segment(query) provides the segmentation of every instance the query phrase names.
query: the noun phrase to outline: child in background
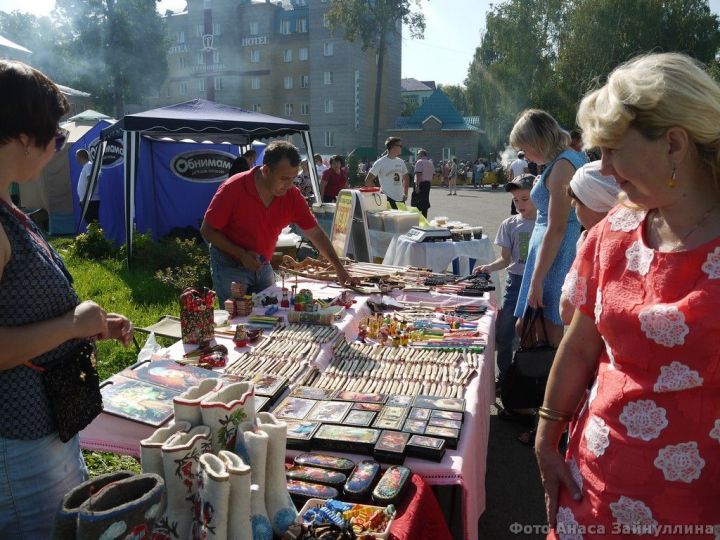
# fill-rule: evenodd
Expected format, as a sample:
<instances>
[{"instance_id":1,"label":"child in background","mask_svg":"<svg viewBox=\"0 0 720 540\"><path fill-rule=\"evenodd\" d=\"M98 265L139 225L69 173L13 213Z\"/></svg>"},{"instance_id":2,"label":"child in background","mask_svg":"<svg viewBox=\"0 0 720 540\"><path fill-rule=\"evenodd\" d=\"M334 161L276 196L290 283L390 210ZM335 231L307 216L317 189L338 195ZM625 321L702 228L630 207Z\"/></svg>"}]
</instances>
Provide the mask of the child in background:
<instances>
[{"instance_id":1,"label":"child in background","mask_svg":"<svg viewBox=\"0 0 720 540\"><path fill-rule=\"evenodd\" d=\"M494 243L501 247L501 256L490 264L478 266L474 271L488 273L507 268L507 275L501 308L496 323L496 341L499 376L496 388L498 388L512 362L513 352L513 343L516 337L514 312L523 276L524 268L529 248L529 243L536 219L536 209L529 195L535 180L535 176L528 174L522 174L505 184L505 191L510 192L518 213L504 220L499 227Z\"/></svg>"},{"instance_id":2,"label":"child in background","mask_svg":"<svg viewBox=\"0 0 720 540\"><path fill-rule=\"evenodd\" d=\"M601 161L594 161L581 167L575 172L568 188L568 194L571 199L571 204L575 210L578 220L584 229L579 238L576 245L576 252L579 250L587 235L588 230L604 219L607 214L618 202L620 188L612 176L605 176L600 173ZM577 272L571 268L564 281L560 302L560 315L564 325L570 325L575 309L573 302L574 295L572 291L576 289Z\"/></svg>"}]
</instances>

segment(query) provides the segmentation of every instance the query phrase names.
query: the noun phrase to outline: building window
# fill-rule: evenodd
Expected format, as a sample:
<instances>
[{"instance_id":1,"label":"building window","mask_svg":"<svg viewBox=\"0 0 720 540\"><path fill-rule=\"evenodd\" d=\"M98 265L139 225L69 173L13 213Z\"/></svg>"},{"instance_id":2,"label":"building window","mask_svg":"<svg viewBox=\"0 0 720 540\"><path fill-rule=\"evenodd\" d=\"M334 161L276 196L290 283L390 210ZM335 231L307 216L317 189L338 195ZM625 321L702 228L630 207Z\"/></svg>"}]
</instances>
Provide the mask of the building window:
<instances>
[{"instance_id":1,"label":"building window","mask_svg":"<svg viewBox=\"0 0 720 540\"><path fill-rule=\"evenodd\" d=\"M329 71L325 71L324 74L324 84L327 85L331 85L333 82L333 72Z\"/></svg>"},{"instance_id":2,"label":"building window","mask_svg":"<svg viewBox=\"0 0 720 540\"><path fill-rule=\"evenodd\" d=\"M300 108L300 115L308 115L309 113L309 107L308 103L301 103Z\"/></svg>"},{"instance_id":3,"label":"building window","mask_svg":"<svg viewBox=\"0 0 720 540\"><path fill-rule=\"evenodd\" d=\"M454 147L446 147L442 149L442 159L447 161L448 160L452 159L456 154L455 149Z\"/></svg>"},{"instance_id":4,"label":"building window","mask_svg":"<svg viewBox=\"0 0 720 540\"><path fill-rule=\"evenodd\" d=\"M291 21L285 19L281 21L280 32L280 34L287 35L291 33Z\"/></svg>"},{"instance_id":5,"label":"building window","mask_svg":"<svg viewBox=\"0 0 720 540\"><path fill-rule=\"evenodd\" d=\"M333 56L334 52L333 42L325 42L324 45L324 56Z\"/></svg>"},{"instance_id":6,"label":"building window","mask_svg":"<svg viewBox=\"0 0 720 540\"><path fill-rule=\"evenodd\" d=\"M199 24L195 26L195 36L198 37L202 37L204 33L204 26L203 24Z\"/></svg>"},{"instance_id":7,"label":"building window","mask_svg":"<svg viewBox=\"0 0 720 540\"><path fill-rule=\"evenodd\" d=\"M180 69L184 69L186 66L186 59L184 55L178 57L178 66Z\"/></svg>"},{"instance_id":8,"label":"building window","mask_svg":"<svg viewBox=\"0 0 720 540\"><path fill-rule=\"evenodd\" d=\"M301 88L308 88L309 86L309 76L307 75L302 75L300 76Z\"/></svg>"},{"instance_id":9,"label":"building window","mask_svg":"<svg viewBox=\"0 0 720 540\"><path fill-rule=\"evenodd\" d=\"M204 52L199 52L197 56L197 62L200 66L201 65L205 63L205 56Z\"/></svg>"},{"instance_id":10,"label":"building window","mask_svg":"<svg viewBox=\"0 0 720 540\"><path fill-rule=\"evenodd\" d=\"M214 89L217 91L221 91L223 88L223 81L222 77L215 77L214 80Z\"/></svg>"},{"instance_id":11,"label":"building window","mask_svg":"<svg viewBox=\"0 0 720 540\"><path fill-rule=\"evenodd\" d=\"M180 95L187 95L188 91L188 87L186 82L181 82L179 87L180 89Z\"/></svg>"},{"instance_id":12,"label":"building window","mask_svg":"<svg viewBox=\"0 0 720 540\"><path fill-rule=\"evenodd\" d=\"M251 49L250 54L250 62L253 63L259 63L260 61L260 50L258 49Z\"/></svg>"},{"instance_id":13,"label":"building window","mask_svg":"<svg viewBox=\"0 0 720 540\"><path fill-rule=\"evenodd\" d=\"M325 146L328 147L333 147L334 145L334 133L331 131L325 131Z\"/></svg>"},{"instance_id":14,"label":"building window","mask_svg":"<svg viewBox=\"0 0 720 540\"><path fill-rule=\"evenodd\" d=\"M219 50L215 49L217 50L213 50L213 63L215 64L219 64L220 62L220 54Z\"/></svg>"},{"instance_id":15,"label":"building window","mask_svg":"<svg viewBox=\"0 0 720 540\"><path fill-rule=\"evenodd\" d=\"M287 89L292 89L293 87L293 80L292 76L288 76L284 77L284 88Z\"/></svg>"},{"instance_id":16,"label":"building window","mask_svg":"<svg viewBox=\"0 0 720 540\"><path fill-rule=\"evenodd\" d=\"M249 27L249 31L250 35L258 35L259 33L259 23L257 22L250 22Z\"/></svg>"},{"instance_id":17,"label":"building window","mask_svg":"<svg viewBox=\"0 0 720 540\"><path fill-rule=\"evenodd\" d=\"M328 15L326 12L324 15L323 13L323 21L322 23L323 27L328 28L330 27Z\"/></svg>"},{"instance_id":18,"label":"building window","mask_svg":"<svg viewBox=\"0 0 720 540\"><path fill-rule=\"evenodd\" d=\"M256 112L262 112L262 109L261 104L254 104L252 107L253 111Z\"/></svg>"},{"instance_id":19,"label":"building window","mask_svg":"<svg viewBox=\"0 0 720 540\"><path fill-rule=\"evenodd\" d=\"M285 104L285 115L288 116L292 116L293 114L293 104L289 103Z\"/></svg>"},{"instance_id":20,"label":"building window","mask_svg":"<svg viewBox=\"0 0 720 540\"><path fill-rule=\"evenodd\" d=\"M284 49L283 54L283 61L287 63L292 61L292 49Z\"/></svg>"},{"instance_id":21,"label":"building window","mask_svg":"<svg viewBox=\"0 0 720 540\"><path fill-rule=\"evenodd\" d=\"M213 34L217 36L221 35L221 27L220 23L213 23Z\"/></svg>"},{"instance_id":22,"label":"building window","mask_svg":"<svg viewBox=\"0 0 720 540\"><path fill-rule=\"evenodd\" d=\"M198 79L198 91L203 92L207 91L206 90L206 80L205 78L202 78Z\"/></svg>"},{"instance_id":23,"label":"building window","mask_svg":"<svg viewBox=\"0 0 720 540\"><path fill-rule=\"evenodd\" d=\"M334 111L334 107L333 100L331 99L325 99L324 102L324 112L327 113L333 113Z\"/></svg>"},{"instance_id":24,"label":"building window","mask_svg":"<svg viewBox=\"0 0 720 540\"><path fill-rule=\"evenodd\" d=\"M306 33L308 30L307 19L305 18L299 18L297 21L296 27L296 31L299 33Z\"/></svg>"},{"instance_id":25,"label":"building window","mask_svg":"<svg viewBox=\"0 0 720 540\"><path fill-rule=\"evenodd\" d=\"M299 49L298 56L300 61L307 61L308 59L308 48L304 47Z\"/></svg>"},{"instance_id":26,"label":"building window","mask_svg":"<svg viewBox=\"0 0 720 540\"><path fill-rule=\"evenodd\" d=\"M184 31L181 30L176 33L176 42L180 44L185 43L185 35Z\"/></svg>"},{"instance_id":27,"label":"building window","mask_svg":"<svg viewBox=\"0 0 720 540\"><path fill-rule=\"evenodd\" d=\"M258 77L255 77L251 78L251 89L254 90L259 90L260 88L260 78Z\"/></svg>"}]
</instances>

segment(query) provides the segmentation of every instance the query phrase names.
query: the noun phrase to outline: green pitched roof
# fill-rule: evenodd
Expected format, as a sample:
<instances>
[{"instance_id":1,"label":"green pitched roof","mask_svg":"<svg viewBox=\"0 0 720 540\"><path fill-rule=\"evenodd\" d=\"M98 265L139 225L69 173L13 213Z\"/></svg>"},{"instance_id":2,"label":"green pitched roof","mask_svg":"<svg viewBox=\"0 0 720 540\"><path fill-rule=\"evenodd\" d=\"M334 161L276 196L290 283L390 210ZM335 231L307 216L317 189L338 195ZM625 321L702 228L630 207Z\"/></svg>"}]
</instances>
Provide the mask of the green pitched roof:
<instances>
[{"instance_id":1,"label":"green pitched roof","mask_svg":"<svg viewBox=\"0 0 720 540\"><path fill-rule=\"evenodd\" d=\"M442 124L442 129L454 129L477 130L477 128L466 123L461 115L447 96L439 89L434 91L416 111L409 118L401 117L396 122L396 128L415 129L421 129L423 122L432 116L438 119Z\"/></svg>"}]
</instances>

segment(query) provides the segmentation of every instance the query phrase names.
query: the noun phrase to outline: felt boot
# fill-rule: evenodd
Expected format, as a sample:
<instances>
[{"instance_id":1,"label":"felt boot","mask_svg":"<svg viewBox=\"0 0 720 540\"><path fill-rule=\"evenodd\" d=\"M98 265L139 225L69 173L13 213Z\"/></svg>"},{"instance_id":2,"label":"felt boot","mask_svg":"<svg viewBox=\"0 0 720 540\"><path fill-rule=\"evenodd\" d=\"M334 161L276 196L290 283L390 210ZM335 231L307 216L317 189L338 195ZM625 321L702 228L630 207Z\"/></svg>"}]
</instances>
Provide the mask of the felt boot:
<instances>
[{"instance_id":1,"label":"felt boot","mask_svg":"<svg viewBox=\"0 0 720 540\"><path fill-rule=\"evenodd\" d=\"M250 516L251 469L238 455L228 451L220 451L219 456L225 463L227 471L230 477L230 493L229 504L230 512L228 526L228 538L232 540L253 540Z\"/></svg>"},{"instance_id":2,"label":"felt boot","mask_svg":"<svg viewBox=\"0 0 720 540\"><path fill-rule=\"evenodd\" d=\"M80 506L92 496L99 492L104 487L111 483L131 477L134 473L127 471L117 471L93 478L81 484L66 494L62 501L61 506L57 513L53 527L52 540L75 540L77 533L77 517Z\"/></svg>"},{"instance_id":3,"label":"felt boot","mask_svg":"<svg viewBox=\"0 0 720 540\"><path fill-rule=\"evenodd\" d=\"M162 460L161 449L168 439L178 432L184 432L189 431L192 426L186 422L176 422L172 425L157 429L150 437L140 441L140 447L141 465L143 473L150 473L157 474L164 478L163 462Z\"/></svg>"},{"instance_id":4,"label":"felt boot","mask_svg":"<svg viewBox=\"0 0 720 540\"><path fill-rule=\"evenodd\" d=\"M229 502L231 486L230 479L224 460L212 454L207 453L200 456L201 479L199 492L201 506L200 517L202 532L200 537L204 540L208 539L223 540L228 539Z\"/></svg>"},{"instance_id":5,"label":"felt boot","mask_svg":"<svg viewBox=\"0 0 720 540\"><path fill-rule=\"evenodd\" d=\"M245 431L243 434L250 460L252 486L250 499L251 507L251 523L254 540L272 540L273 536L272 526L267 515L265 503L265 474L268 442L269 438L265 432Z\"/></svg>"},{"instance_id":6,"label":"felt boot","mask_svg":"<svg viewBox=\"0 0 720 540\"><path fill-rule=\"evenodd\" d=\"M200 385L191 387L180 395L173 398L174 415L175 423L182 421L188 422L192 426L203 425L200 402L210 394L219 391L223 384L222 380L214 378L201 380Z\"/></svg>"},{"instance_id":7,"label":"felt boot","mask_svg":"<svg viewBox=\"0 0 720 540\"><path fill-rule=\"evenodd\" d=\"M251 382L240 382L225 386L218 391L208 395L200 402L203 424L210 427L212 435L212 445L213 453L217 454L220 450L227 450L234 451L241 424L248 421L254 423L255 418L254 387Z\"/></svg>"},{"instance_id":8,"label":"felt boot","mask_svg":"<svg viewBox=\"0 0 720 540\"><path fill-rule=\"evenodd\" d=\"M200 473L199 464L199 459L202 454L210 451L210 429L206 426L196 426L186 433L180 432L171 437L162 448L162 455L167 491L167 509L165 514L156 525L156 530L160 531L168 538L184 540L198 538L200 533L199 512L199 498L198 493Z\"/></svg>"},{"instance_id":9,"label":"felt boot","mask_svg":"<svg viewBox=\"0 0 720 540\"><path fill-rule=\"evenodd\" d=\"M268 446L265 479L265 502L267 511L274 533L278 536L282 536L294 521L298 513L292 501L287 488L287 482L285 474L285 459L287 435L287 424L276 419L271 413L261 412L258 416L257 421L258 429L268 435Z\"/></svg>"},{"instance_id":10,"label":"felt boot","mask_svg":"<svg viewBox=\"0 0 720 540\"><path fill-rule=\"evenodd\" d=\"M108 540L132 538L151 538L154 520L162 513L165 501L165 486L162 478L155 474L141 474L116 481L89 498L80 507L77 520L77 540Z\"/></svg>"}]
</instances>

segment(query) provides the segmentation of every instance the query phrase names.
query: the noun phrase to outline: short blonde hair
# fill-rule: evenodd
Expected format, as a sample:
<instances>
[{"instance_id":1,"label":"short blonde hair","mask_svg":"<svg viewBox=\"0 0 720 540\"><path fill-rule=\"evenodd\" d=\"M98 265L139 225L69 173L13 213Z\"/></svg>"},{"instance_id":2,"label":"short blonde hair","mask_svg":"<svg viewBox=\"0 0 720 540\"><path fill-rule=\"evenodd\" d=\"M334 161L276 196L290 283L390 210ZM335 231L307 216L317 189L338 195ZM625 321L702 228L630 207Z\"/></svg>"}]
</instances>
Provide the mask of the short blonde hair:
<instances>
[{"instance_id":1,"label":"short blonde hair","mask_svg":"<svg viewBox=\"0 0 720 540\"><path fill-rule=\"evenodd\" d=\"M525 151L529 148L543 156L545 163L553 159L569 146L570 136L548 112L536 109L526 109L519 114L510 135L510 145L517 149Z\"/></svg>"},{"instance_id":2,"label":"short blonde hair","mask_svg":"<svg viewBox=\"0 0 720 540\"><path fill-rule=\"evenodd\" d=\"M720 167L720 87L704 70L701 64L686 55L675 53L641 55L615 68L604 86L588 94L583 98L578 111L577 120L583 131L584 146L610 146L618 141L629 128L634 128L650 140L657 140L670 128L676 126L685 129L694 144L700 159L711 173L714 180L718 182Z\"/></svg>"}]
</instances>

